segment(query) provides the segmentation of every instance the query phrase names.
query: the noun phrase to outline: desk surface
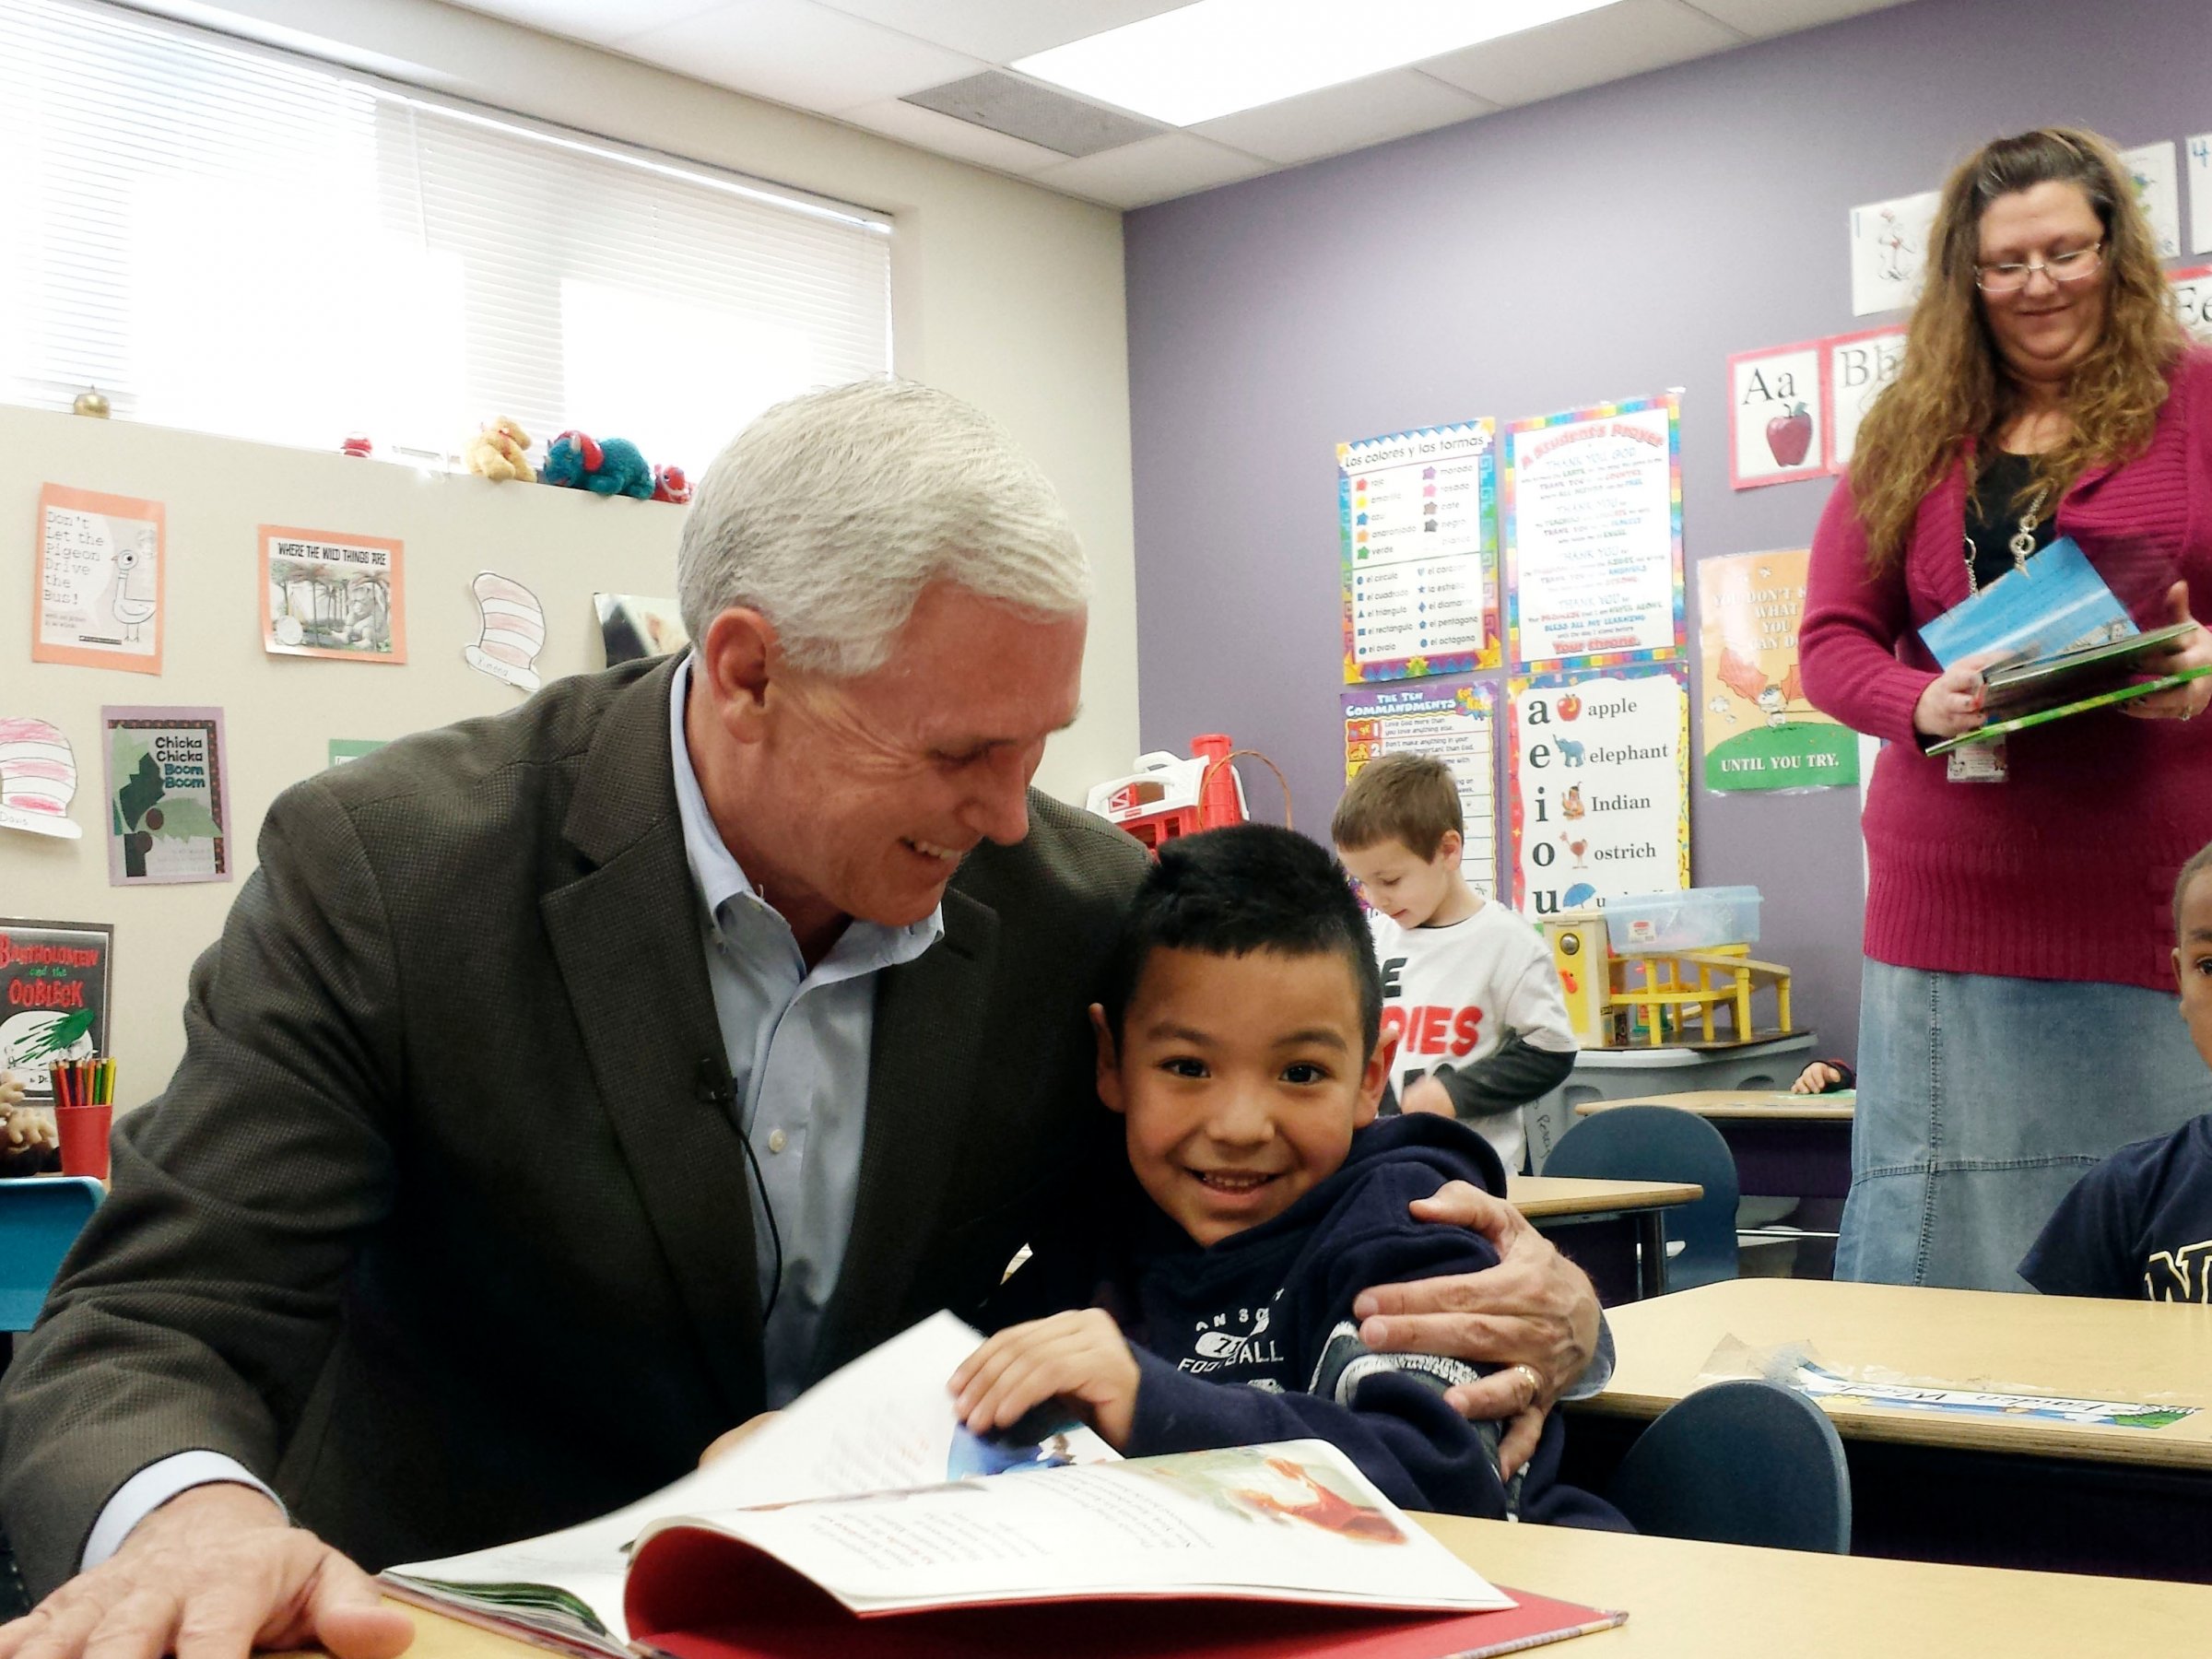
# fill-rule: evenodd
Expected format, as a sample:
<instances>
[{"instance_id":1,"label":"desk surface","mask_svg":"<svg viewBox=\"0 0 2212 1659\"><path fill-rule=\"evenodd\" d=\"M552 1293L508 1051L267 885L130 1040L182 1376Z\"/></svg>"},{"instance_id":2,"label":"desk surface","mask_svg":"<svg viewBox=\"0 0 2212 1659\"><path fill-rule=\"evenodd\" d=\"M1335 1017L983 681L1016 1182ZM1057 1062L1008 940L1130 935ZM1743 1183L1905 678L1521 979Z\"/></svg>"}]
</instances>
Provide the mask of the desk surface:
<instances>
[{"instance_id":1,"label":"desk surface","mask_svg":"<svg viewBox=\"0 0 2212 1659\"><path fill-rule=\"evenodd\" d=\"M1713 1089L1688 1091L1582 1102L1574 1108L1578 1116L1631 1105L1660 1105L1688 1111L1710 1120L1749 1120L1777 1122L1850 1122L1853 1114L1853 1103L1817 1096L1774 1091Z\"/></svg>"},{"instance_id":2,"label":"desk surface","mask_svg":"<svg viewBox=\"0 0 2212 1659\"><path fill-rule=\"evenodd\" d=\"M2212 1471L2212 1307L1801 1280L1750 1278L1721 1282L1608 1310L1619 1359L1610 1387L1575 1410L1634 1418L1652 1418L1694 1388L1719 1342L1730 1335L1755 1348L1809 1342L1814 1359L1837 1371L1870 1372L1881 1381L2205 1407L2194 1416L2159 1429L1933 1415L1852 1401L1826 1404L1843 1437Z\"/></svg>"},{"instance_id":3,"label":"desk surface","mask_svg":"<svg viewBox=\"0 0 2212 1659\"><path fill-rule=\"evenodd\" d=\"M1494 1582L1593 1605L1629 1609L1628 1623L1554 1649L1564 1659L1869 1659L1911 1653L1992 1653L2009 1659L2079 1659L2090 1653L2173 1654L2199 1651L2212 1624L2212 1586L1977 1569L1929 1563L1806 1554L1430 1516L1425 1520L1442 1540ZM410 1606L418 1632L408 1659L542 1659L536 1649Z\"/></svg>"},{"instance_id":4,"label":"desk surface","mask_svg":"<svg viewBox=\"0 0 2212 1659\"><path fill-rule=\"evenodd\" d=\"M1508 1177L1507 1200L1530 1218L1606 1215L1690 1204L1703 1198L1703 1187L1693 1183L1515 1175Z\"/></svg>"},{"instance_id":5,"label":"desk surface","mask_svg":"<svg viewBox=\"0 0 2212 1659\"><path fill-rule=\"evenodd\" d=\"M1749 1060L1775 1054L1811 1050L1815 1040L1813 1032L1802 1031L1783 1036L1764 1038L1744 1044L1585 1047L1577 1052L1575 1069L1606 1070L1686 1067L1738 1060Z\"/></svg>"}]
</instances>

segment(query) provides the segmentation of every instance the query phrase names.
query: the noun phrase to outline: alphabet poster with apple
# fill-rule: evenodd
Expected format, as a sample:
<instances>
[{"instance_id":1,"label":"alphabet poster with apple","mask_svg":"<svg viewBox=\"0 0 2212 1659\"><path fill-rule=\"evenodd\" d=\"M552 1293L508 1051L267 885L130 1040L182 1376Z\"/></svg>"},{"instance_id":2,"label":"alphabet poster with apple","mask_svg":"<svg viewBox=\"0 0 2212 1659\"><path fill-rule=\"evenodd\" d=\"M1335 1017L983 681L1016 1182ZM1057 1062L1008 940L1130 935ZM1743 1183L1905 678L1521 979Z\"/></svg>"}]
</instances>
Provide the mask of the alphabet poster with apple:
<instances>
[{"instance_id":1,"label":"alphabet poster with apple","mask_svg":"<svg viewBox=\"0 0 2212 1659\"><path fill-rule=\"evenodd\" d=\"M1496 754L1494 689L1485 683L1469 683L1452 688L1431 685L1396 688L1365 688L1342 694L1347 782L1370 761L1386 754L1411 752L1433 757L1449 766L1457 785L1464 822L1463 877L1487 899L1497 894Z\"/></svg>"},{"instance_id":2,"label":"alphabet poster with apple","mask_svg":"<svg viewBox=\"0 0 2212 1659\"><path fill-rule=\"evenodd\" d=\"M1729 359L1732 488L1737 489L1826 476L1824 371L1825 356L1819 340L1735 354Z\"/></svg>"},{"instance_id":3,"label":"alphabet poster with apple","mask_svg":"<svg viewBox=\"0 0 2212 1659\"><path fill-rule=\"evenodd\" d=\"M1620 898L1681 889L1689 880L1688 756L1689 725L1687 666L1677 662L1600 673L1517 679L1507 686L1509 806L1514 906L1533 919Z\"/></svg>"},{"instance_id":4,"label":"alphabet poster with apple","mask_svg":"<svg viewBox=\"0 0 2212 1659\"><path fill-rule=\"evenodd\" d=\"M1853 207L1848 216L1853 315L1863 315L1908 308L1917 300L1928 255L1929 236L1939 202L1939 193L1933 191Z\"/></svg>"},{"instance_id":5,"label":"alphabet poster with apple","mask_svg":"<svg viewBox=\"0 0 2212 1659\"><path fill-rule=\"evenodd\" d=\"M1509 630L1517 666L1538 670L1606 666L1675 656L1685 645L1678 392L1517 421L1506 429L1501 492L1505 527Z\"/></svg>"},{"instance_id":6,"label":"alphabet poster with apple","mask_svg":"<svg viewBox=\"0 0 2212 1659\"><path fill-rule=\"evenodd\" d=\"M1698 564L1700 623L1700 700L1703 785L1710 791L1727 793L1854 786L1858 779L1856 735L1806 702L1800 681L1797 641L1806 582L1807 550L1794 549L1703 559Z\"/></svg>"},{"instance_id":7,"label":"alphabet poster with apple","mask_svg":"<svg viewBox=\"0 0 2212 1659\"><path fill-rule=\"evenodd\" d=\"M1501 661L1495 524L1496 490L1495 420L1484 419L1337 444L1346 684L1496 668Z\"/></svg>"},{"instance_id":8,"label":"alphabet poster with apple","mask_svg":"<svg viewBox=\"0 0 2212 1659\"><path fill-rule=\"evenodd\" d=\"M1824 386L1828 413L1826 427L1829 471L1840 474L1846 469L1854 447L1856 432L1877 395L1896 379L1902 367L1907 335L1904 327L1889 327L1830 336L1821 342L1825 361Z\"/></svg>"}]
</instances>

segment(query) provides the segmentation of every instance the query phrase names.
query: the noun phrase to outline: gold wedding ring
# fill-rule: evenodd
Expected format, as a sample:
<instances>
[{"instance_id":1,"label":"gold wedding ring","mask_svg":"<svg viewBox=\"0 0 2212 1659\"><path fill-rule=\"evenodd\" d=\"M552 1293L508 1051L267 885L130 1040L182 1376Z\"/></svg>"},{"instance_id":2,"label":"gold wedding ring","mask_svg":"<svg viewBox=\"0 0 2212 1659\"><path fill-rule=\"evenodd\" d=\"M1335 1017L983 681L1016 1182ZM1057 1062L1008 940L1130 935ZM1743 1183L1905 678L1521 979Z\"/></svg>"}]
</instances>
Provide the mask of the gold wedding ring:
<instances>
[{"instance_id":1,"label":"gold wedding ring","mask_svg":"<svg viewBox=\"0 0 2212 1659\"><path fill-rule=\"evenodd\" d=\"M1529 1404L1533 1405L1542 1393L1542 1380L1535 1369L1524 1362L1517 1362L1509 1369L1526 1378L1530 1388L1530 1399Z\"/></svg>"}]
</instances>

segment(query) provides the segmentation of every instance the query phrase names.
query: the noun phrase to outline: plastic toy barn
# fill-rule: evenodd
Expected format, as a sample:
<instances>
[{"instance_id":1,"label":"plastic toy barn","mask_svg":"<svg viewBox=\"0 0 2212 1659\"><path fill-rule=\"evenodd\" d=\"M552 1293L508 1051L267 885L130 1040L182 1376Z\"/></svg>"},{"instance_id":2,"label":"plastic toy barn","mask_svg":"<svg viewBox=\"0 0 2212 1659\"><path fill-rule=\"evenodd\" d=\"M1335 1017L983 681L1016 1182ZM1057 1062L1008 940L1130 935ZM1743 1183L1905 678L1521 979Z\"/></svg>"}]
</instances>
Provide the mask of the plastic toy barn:
<instances>
[{"instance_id":1,"label":"plastic toy barn","mask_svg":"<svg viewBox=\"0 0 2212 1659\"><path fill-rule=\"evenodd\" d=\"M1161 845L1174 838L1244 821L1248 815L1241 781L1229 762L1233 753L1250 754L1265 761L1255 751L1234 751L1230 736L1210 733L1193 738L1194 757L1188 759L1163 751L1138 756L1133 774L1094 786L1087 800L1088 809L1128 831L1156 855Z\"/></svg>"}]
</instances>

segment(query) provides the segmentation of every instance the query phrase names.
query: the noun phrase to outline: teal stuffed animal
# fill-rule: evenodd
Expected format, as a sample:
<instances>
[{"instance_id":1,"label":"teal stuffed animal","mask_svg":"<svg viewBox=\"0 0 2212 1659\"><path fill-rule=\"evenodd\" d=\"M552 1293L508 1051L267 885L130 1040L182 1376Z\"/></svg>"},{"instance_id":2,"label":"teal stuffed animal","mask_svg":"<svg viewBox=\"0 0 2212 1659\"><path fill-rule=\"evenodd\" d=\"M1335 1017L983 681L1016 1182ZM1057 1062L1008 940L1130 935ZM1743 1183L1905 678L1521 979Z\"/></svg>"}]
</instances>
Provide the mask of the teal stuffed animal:
<instances>
[{"instance_id":1,"label":"teal stuffed animal","mask_svg":"<svg viewBox=\"0 0 2212 1659\"><path fill-rule=\"evenodd\" d=\"M551 444L540 475L542 482L562 487L584 488L602 495L622 495L650 500L655 488L652 468L635 445L617 437L600 442L579 431L562 432Z\"/></svg>"}]
</instances>

